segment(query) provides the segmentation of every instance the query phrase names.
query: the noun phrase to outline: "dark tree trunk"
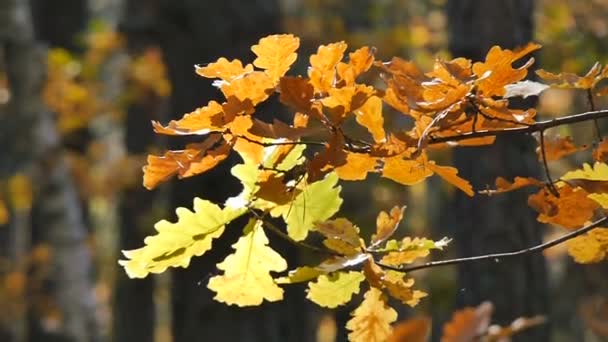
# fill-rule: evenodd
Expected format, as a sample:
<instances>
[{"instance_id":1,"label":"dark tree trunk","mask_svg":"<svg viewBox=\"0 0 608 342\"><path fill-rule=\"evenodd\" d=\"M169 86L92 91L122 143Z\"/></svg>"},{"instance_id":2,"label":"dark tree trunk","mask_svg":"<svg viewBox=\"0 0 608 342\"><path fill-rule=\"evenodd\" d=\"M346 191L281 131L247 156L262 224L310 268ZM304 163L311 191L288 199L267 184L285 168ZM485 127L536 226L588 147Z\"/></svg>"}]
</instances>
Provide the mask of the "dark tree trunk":
<instances>
[{"instance_id":1,"label":"dark tree trunk","mask_svg":"<svg viewBox=\"0 0 608 342\"><path fill-rule=\"evenodd\" d=\"M471 199L458 192L453 201L451 229L459 254L463 256L512 251L541 243L540 225L535 221L535 216L527 204L527 193L520 191L493 197L477 196ZM495 321L502 324L510 322L517 317L544 314L548 312L546 270L543 256L538 254L517 259L499 260L495 262L461 264L459 268L459 289L458 306L477 305L486 299L495 304ZM481 61L492 45L499 45L504 48L514 48L525 44L533 39L533 0L450 0L447 7L450 31L450 49L454 57L465 57ZM498 138L495 145L488 147L458 149L454 151L454 163L463 177L470 180L476 189L494 184L495 177L502 176L511 179L515 176L538 176L539 166L534 150L535 145L531 137L520 137ZM519 338L534 341L548 340L547 329L537 328Z\"/></svg>"},{"instance_id":2,"label":"dark tree trunk","mask_svg":"<svg viewBox=\"0 0 608 342\"><path fill-rule=\"evenodd\" d=\"M211 100L220 98L221 94L210 86L210 82L196 75L192 69L195 64L213 62L219 57L238 58L250 62L252 57L249 47L262 37L279 31L279 6L276 0L254 1L206 1L192 0L180 1L158 0L153 1L131 0L128 5L123 28L133 38L138 37L143 42L154 42L161 46L172 86L169 111L176 119ZM178 269L173 271L172 291L173 313L173 334L175 341L308 341L313 339L311 325L307 323L309 309L305 306L302 294L286 294L283 302L263 305L257 308L244 309L232 307L213 301L214 294L206 288L207 281L216 271L215 264L233 251L230 247L242 232L242 223L228 228L220 241L214 243L214 249L200 258L194 258L188 270ZM240 187L230 175L229 168L237 160L228 160L221 166L202 176L178 181L173 184L170 207L192 207L194 197L199 196L219 203L240 191ZM171 138L173 147L182 148L185 141Z\"/></svg>"}]
</instances>

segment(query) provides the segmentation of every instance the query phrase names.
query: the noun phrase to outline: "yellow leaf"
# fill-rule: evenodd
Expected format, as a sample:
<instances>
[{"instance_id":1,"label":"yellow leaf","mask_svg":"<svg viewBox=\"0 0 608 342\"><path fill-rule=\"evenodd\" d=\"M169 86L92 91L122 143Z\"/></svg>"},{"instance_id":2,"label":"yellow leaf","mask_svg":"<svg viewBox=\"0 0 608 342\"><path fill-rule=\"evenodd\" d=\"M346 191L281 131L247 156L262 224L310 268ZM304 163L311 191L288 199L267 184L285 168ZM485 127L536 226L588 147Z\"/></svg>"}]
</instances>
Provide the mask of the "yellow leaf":
<instances>
[{"instance_id":1,"label":"yellow leaf","mask_svg":"<svg viewBox=\"0 0 608 342\"><path fill-rule=\"evenodd\" d=\"M6 206L5 202L1 199L0 200L0 225L4 225L8 223L10 217L8 209Z\"/></svg>"},{"instance_id":2,"label":"yellow leaf","mask_svg":"<svg viewBox=\"0 0 608 342\"><path fill-rule=\"evenodd\" d=\"M336 167L335 170L340 179L345 180L365 180L369 172L375 172L376 167L378 159L371 156L367 154L348 152L346 152L346 163L342 165Z\"/></svg>"},{"instance_id":3,"label":"yellow leaf","mask_svg":"<svg viewBox=\"0 0 608 342\"><path fill-rule=\"evenodd\" d=\"M413 278L405 278L405 273L388 270L383 278L382 283L390 295L403 303L413 307L419 303L420 299L426 297L427 293L417 290L413 290L412 288L415 282Z\"/></svg>"},{"instance_id":4,"label":"yellow leaf","mask_svg":"<svg viewBox=\"0 0 608 342\"><path fill-rule=\"evenodd\" d=\"M568 172L560 178L564 180L583 179L597 181L608 181L608 164L600 162L594 162L596 163L592 166L586 163L585 163L582 170L577 170Z\"/></svg>"},{"instance_id":5,"label":"yellow leaf","mask_svg":"<svg viewBox=\"0 0 608 342\"><path fill-rule=\"evenodd\" d=\"M246 74L242 77L237 78L229 82L221 84L221 90L226 98L235 97L238 101L243 102L250 101L253 106L265 101L274 90L274 85L273 81L266 73L259 71L253 71L253 72Z\"/></svg>"},{"instance_id":6,"label":"yellow leaf","mask_svg":"<svg viewBox=\"0 0 608 342\"><path fill-rule=\"evenodd\" d=\"M568 252L574 259L577 263L586 264L600 262L605 259L608 252L608 228L597 228L584 235L575 238L567 242Z\"/></svg>"},{"instance_id":7,"label":"yellow leaf","mask_svg":"<svg viewBox=\"0 0 608 342\"><path fill-rule=\"evenodd\" d=\"M284 34L282 35L273 35L260 39L259 44L251 47L252 51L258 56L253 63L257 68L265 69L265 71L275 83L286 73L297 58L297 53L295 52L299 46L299 39L290 34Z\"/></svg>"},{"instance_id":8,"label":"yellow leaf","mask_svg":"<svg viewBox=\"0 0 608 342\"><path fill-rule=\"evenodd\" d=\"M268 246L269 241L264 232L261 221L251 220L244 230L244 235L232 246L235 251L216 266L224 271L223 275L213 277L209 280L208 288L216 293L215 300L231 305L246 306L254 306L259 305L265 300L273 302L283 300L283 290L278 286L270 275L270 271L281 272L287 268L287 264L281 255Z\"/></svg>"},{"instance_id":9,"label":"yellow leaf","mask_svg":"<svg viewBox=\"0 0 608 342\"><path fill-rule=\"evenodd\" d=\"M386 300L381 291L372 287L367 291L361 304L355 311L350 314L353 316L346 324L346 328L352 331L348 336L350 342L384 342L391 335L392 329L390 324L397 319L397 312L386 304Z\"/></svg>"},{"instance_id":10,"label":"yellow leaf","mask_svg":"<svg viewBox=\"0 0 608 342\"><path fill-rule=\"evenodd\" d=\"M450 241L446 239L443 239L436 242L425 238L415 238L406 237L402 241L398 242L394 240L390 240L388 241L384 250L390 252L381 259L383 263L393 266L397 266L414 262L416 259L428 256L431 249L441 249Z\"/></svg>"},{"instance_id":11,"label":"yellow leaf","mask_svg":"<svg viewBox=\"0 0 608 342\"><path fill-rule=\"evenodd\" d=\"M353 295L359 293L360 288L360 284L365 278L361 272L349 271L351 272L337 272L330 275L321 275L318 277L317 282L309 282L307 297L310 300L323 307L332 308L342 305L350 301Z\"/></svg>"},{"instance_id":12,"label":"yellow leaf","mask_svg":"<svg viewBox=\"0 0 608 342\"><path fill-rule=\"evenodd\" d=\"M158 231L157 235L147 237L144 241L146 246L134 250L122 251L128 260L120 260L119 264L123 266L129 277L134 278L144 278L150 273L162 273L169 267L188 267L191 257L202 255L211 248L212 240L219 237L223 233L225 225L245 212L245 209L235 210L228 207L222 210L219 206L209 201L195 198L194 203L194 213L185 208L176 208L178 220L175 224L162 219L153 227Z\"/></svg>"}]
</instances>

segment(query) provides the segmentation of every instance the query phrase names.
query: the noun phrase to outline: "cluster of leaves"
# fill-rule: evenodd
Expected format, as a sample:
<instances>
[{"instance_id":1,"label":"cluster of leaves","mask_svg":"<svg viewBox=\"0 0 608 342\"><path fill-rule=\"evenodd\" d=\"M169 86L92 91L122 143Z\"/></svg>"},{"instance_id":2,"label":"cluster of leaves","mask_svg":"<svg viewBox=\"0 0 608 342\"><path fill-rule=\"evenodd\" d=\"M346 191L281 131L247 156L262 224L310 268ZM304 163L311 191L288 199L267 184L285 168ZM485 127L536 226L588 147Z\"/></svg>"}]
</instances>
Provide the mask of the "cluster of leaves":
<instances>
[{"instance_id":1,"label":"cluster of leaves","mask_svg":"<svg viewBox=\"0 0 608 342\"><path fill-rule=\"evenodd\" d=\"M235 151L243 161L230 171L244 185L240 195L229 198L222 206L197 197L193 210L177 208L178 222L159 221L155 226L159 234L147 237L143 248L124 252L126 259L120 261L130 277L139 278L164 271L169 267L187 267L193 256L200 256L212 248L213 240L220 238L228 223L246 214L250 219L232 253L216 266L224 273L210 278L208 285L218 301L243 307L283 299L282 285L308 282L307 299L331 309L349 302L367 281L364 299L347 325L352 341L386 340L398 315L386 302L387 295L413 307L427 294L413 288L414 280L405 272L422 267L407 266L428 256L432 249L442 249L450 241L419 238L390 239L404 216L404 206L379 213L374 234L366 241L357 226L346 218L334 218L342 203L338 181L362 181L373 173L407 186L418 183L435 174L472 197L476 192L454 167L437 165L430 155L432 149L492 144L498 134L539 133L539 157L547 168L547 179L517 178L513 183L499 177L496 189L483 191L490 195L532 185L541 188L528 202L539 212L538 221L576 230L570 242L570 252L578 262L596 262L606 257L606 228L600 228L606 217L590 225L608 201L604 192L608 168L604 161L608 142L598 142L593 154L599 162L552 181L547 163L583 149L573 145L571 138L544 138L545 130L558 125L599 118L607 112L598 111L547 122L537 121L535 108L513 109L509 102L512 97L539 96L549 85L524 80L534 59L521 60L541 46L532 43L513 51L494 46L482 62L459 58L448 61L436 60L432 70L425 73L414 64L396 57L385 63L375 60L374 50L366 46L348 54L348 61L343 61L347 46L343 41L322 46L311 56L307 76L286 76L298 56L299 39L289 34L264 37L251 48L256 57L251 65L223 58L195 69L201 77L212 78L226 99L221 103L214 101L165 125L152 122L157 134L199 136L201 141L159 156L150 155L144 170L144 186L150 189L176 175L181 178L202 174L216 167ZM319 265L298 267L289 272L285 259L270 246L266 231L327 256ZM607 73L598 66L585 77L539 73L557 85L594 88ZM255 108L272 97L294 112L292 121L262 122ZM387 104L414 123L407 129L387 130L384 126ZM379 71L386 88L359 83L360 76L373 68ZM355 136L347 127L359 126L366 134ZM305 242L310 236L322 241L322 245ZM286 230L274 224L278 220L284 221Z\"/></svg>"}]
</instances>

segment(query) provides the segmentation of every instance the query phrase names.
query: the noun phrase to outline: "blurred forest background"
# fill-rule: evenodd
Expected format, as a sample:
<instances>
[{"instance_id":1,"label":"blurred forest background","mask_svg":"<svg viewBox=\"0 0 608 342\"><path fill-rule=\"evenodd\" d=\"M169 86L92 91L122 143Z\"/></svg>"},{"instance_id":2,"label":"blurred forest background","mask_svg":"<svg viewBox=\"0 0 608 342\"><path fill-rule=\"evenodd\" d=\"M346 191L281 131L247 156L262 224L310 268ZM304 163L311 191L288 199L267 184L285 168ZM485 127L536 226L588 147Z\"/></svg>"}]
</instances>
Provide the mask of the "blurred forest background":
<instances>
[{"instance_id":1,"label":"blurred forest background","mask_svg":"<svg viewBox=\"0 0 608 342\"><path fill-rule=\"evenodd\" d=\"M140 185L146 155L183 142L154 135L149 121L178 118L220 94L208 81L194 74L193 65L211 62L222 56L251 61L250 47L265 35L289 31L303 39L297 68L304 74L308 56L321 44L345 40L353 50L364 45L376 46L378 59L387 60L396 55L414 61L428 70L435 58L466 57L480 60L494 43L509 49L533 40L545 46L537 56L537 68L583 74L596 62L608 61L608 0L539 0L324 0L180 0L0 0L0 341L344 341L343 327L351 307L330 313L305 301L303 287L288 289L285 301L242 310L214 302L205 284L239 233L225 235L211 254L193 261L190 267L132 281L117 264L121 250L138 248L160 218L173 219L176 206L191 207L195 195L219 202L240 190L238 184L228 175L229 162L203 176L177 181L150 192ZM542 255L503 262L431 269L415 273L419 283L431 295L413 310L401 308L400 319L424 314L432 317L435 340L455 309L489 300L495 304L495 322L507 324L519 316L547 315L549 323L517 337L523 341L599 341L608 337L608 286L606 265L575 265L560 246ZM513 250L536 244L563 232L538 226L526 202L526 193L468 200L436 180L406 188L378 178L361 185L344 184L345 212L363 227L374 222L377 211L406 203L406 222L399 234L455 238L443 258ZM459 168L461 174L480 189L492 184L495 176L533 175L539 172L531 138L500 141L490 149L459 149L438 158ZM546 118L589 110L584 93L550 89L539 100L539 112ZM560 127L561 135L572 135L582 144L591 142L591 125ZM283 255L306 261L307 254L284 245ZM285 113L273 105L262 107L267 119ZM558 175L569 166L566 160L551 167ZM580 165L589 156L579 153L568 161Z\"/></svg>"}]
</instances>

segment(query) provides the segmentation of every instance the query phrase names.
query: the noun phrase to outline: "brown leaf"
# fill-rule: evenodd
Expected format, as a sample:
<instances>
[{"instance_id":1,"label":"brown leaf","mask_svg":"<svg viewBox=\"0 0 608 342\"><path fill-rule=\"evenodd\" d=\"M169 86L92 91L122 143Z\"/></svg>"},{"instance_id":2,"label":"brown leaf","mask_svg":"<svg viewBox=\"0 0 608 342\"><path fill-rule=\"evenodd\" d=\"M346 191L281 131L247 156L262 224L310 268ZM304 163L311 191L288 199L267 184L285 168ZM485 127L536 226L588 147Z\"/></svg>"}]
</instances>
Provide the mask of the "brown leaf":
<instances>
[{"instance_id":1,"label":"brown leaf","mask_svg":"<svg viewBox=\"0 0 608 342\"><path fill-rule=\"evenodd\" d=\"M295 110L303 112L308 112L311 108L314 93L314 89L308 80L300 77L282 77L280 80L280 101L294 108Z\"/></svg>"},{"instance_id":2,"label":"brown leaf","mask_svg":"<svg viewBox=\"0 0 608 342\"><path fill-rule=\"evenodd\" d=\"M148 155L148 164L143 168L144 174L143 184L148 189L152 189L175 174L180 178L188 177L205 172L213 168L226 158L230 152L231 145L223 141L218 147L211 149L222 137L217 134L212 134L202 143L188 145L186 149L178 151L168 151L162 156Z\"/></svg>"},{"instance_id":3,"label":"brown leaf","mask_svg":"<svg viewBox=\"0 0 608 342\"><path fill-rule=\"evenodd\" d=\"M347 86L355 84L356 78L361 74L369 70L374 61L374 49L370 49L369 47L363 47L349 54L349 59L348 63L338 63L337 68L337 72L340 83L342 83Z\"/></svg>"},{"instance_id":4,"label":"brown leaf","mask_svg":"<svg viewBox=\"0 0 608 342\"><path fill-rule=\"evenodd\" d=\"M495 182L496 186L496 189L490 190L479 191L479 193L490 195L512 191L525 187L530 186L534 186L541 187L545 185L544 183L534 178L530 177L515 177L514 181L510 182L506 179L502 177L498 177Z\"/></svg>"},{"instance_id":5,"label":"brown leaf","mask_svg":"<svg viewBox=\"0 0 608 342\"><path fill-rule=\"evenodd\" d=\"M397 322L393 327L393 332L386 342L425 342L429 340L431 331L431 319L426 316L420 316Z\"/></svg>"},{"instance_id":6,"label":"brown leaf","mask_svg":"<svg viewBox=\"0 0 608 342\"><path fill-rule=\"evenodd\" d=\"M608 162L608 138L603 138L601 142L594 148L592 153L594 160L602 162Z\"/></svg>"},{"instance_id":7,"label":"brown leaf","mask_svg":"<svg viewBox=\"0 0 608 342\"><path fill-rule=\"evenodd\" d=\"M376 246L382 243L392 236L399 224L403 218L404 211L406 207L398 207L396 206L391 209L390 214L383 211L380 212L376 220L376 233L372 235L370 245L370 247Z\"/></svg>"},{"instance_id":8,"label":"brown leaf","mask_svg":"<svg viewBox=\"0 0 608 342\"><path fill-rule=\"evenodd\" d=\"M550 137L544 137L544 146L546 158L547 161L555 161L567 156L583 150L587 149L588 145L576 146L573 140L570 136L564 138L557 136L552 136ZM538 156L538 160L541 161L543 160L541 146L538 146L536 150Z\"/></svg>"},{"instance_id":9,"label":"brown leaf","mask_svg":"<svg viewBox=\"0 0 608 342\"><path fill-rule=\"evenodd\" d=\"M348 220L344 218L338 218L334 220L328 220L324 222L317 222L314 228L328 239L335 239L340 240L355 248L360 248L361 244L359 236L359 229L355 226Z\"/></svg>"},{"instance_id":10,"label":"brown leaf","mask_svg":"<svg viewBox=\"0 0 608 342\"><path fill-rule=\"evenodd\" d=\"M572 73L565 72L558 74L554 74L541 69L536 71L537 76L550 83L552 87L563 88L588 89L593 89L602 80L608 77L608 67L602 68L600 62L596 62L587 73L586 75L582 77Z\"/></svg>"},{"instance_id":11,"label":"brown leaf","mask_svg":"<svg viewBox=\"0 0 608 342\"><path fill-rule=\"evenodd\" d=\"M467 307L455 312L452 317L451 321L445 324L443 328L443 337L441 338L441 342L468 342L473 341L479 336L484 336L491 322L491 317L494 309L492 303L488 302L482 302L477 308Z\"/></svg>"}]
</instances>

